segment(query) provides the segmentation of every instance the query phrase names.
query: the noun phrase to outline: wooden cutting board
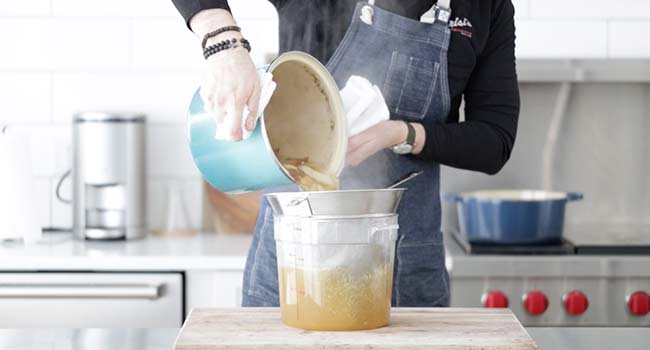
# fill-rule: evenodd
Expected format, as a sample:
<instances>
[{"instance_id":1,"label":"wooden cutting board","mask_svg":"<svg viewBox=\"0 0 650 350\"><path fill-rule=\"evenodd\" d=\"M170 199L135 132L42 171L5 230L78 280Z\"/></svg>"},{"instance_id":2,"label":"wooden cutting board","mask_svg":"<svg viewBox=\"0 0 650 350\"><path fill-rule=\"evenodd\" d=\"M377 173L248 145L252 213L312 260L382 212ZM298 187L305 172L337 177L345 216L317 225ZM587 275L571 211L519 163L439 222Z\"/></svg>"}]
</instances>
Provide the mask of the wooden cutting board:
<instances>
[{"instance_id":1,"label":"wooden cutting board","mask_svg":"<svg viewBox=\"0 0 650 350\"><path fill-rule=\"evenodd\" d=\"M281 323L279 308L247 308L225 309L199 308L191 311L175 343L175 350L245 349L276 350L318 349L365 350L386 350L485 349L537 349L536 344L510 310L506 309L445 308L393 309L389 326L367 331L341 332L331 332L309 331L288 327Z\"/></svg>"}]
</instances>

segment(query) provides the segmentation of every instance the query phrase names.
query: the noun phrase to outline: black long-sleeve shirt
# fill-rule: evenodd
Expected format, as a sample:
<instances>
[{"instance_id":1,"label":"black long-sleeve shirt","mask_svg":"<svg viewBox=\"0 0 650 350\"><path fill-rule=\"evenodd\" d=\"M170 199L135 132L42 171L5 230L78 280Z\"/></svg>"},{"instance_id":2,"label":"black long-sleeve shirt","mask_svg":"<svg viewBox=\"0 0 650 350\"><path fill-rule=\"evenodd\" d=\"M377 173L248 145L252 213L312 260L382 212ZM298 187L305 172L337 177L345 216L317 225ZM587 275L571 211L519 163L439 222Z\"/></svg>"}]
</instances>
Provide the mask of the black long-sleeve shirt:
<instances>
[{"instance_id":1,"label":"black long-sleeve shirt","mask_svg":"<svg viewBox=\"0 0 650 350\"><path fill-rule=\"evenodd\" d=\"M515 41L514 8L511 0L451 0L452 20L450 24L452 34L448 56L449 86L452 100L451 111L445 123L423 122L426 133L426 143L419 157L454 167L493 174L499 171L509 158L515 142L520 103L514 55ZM322 0L316 1L294 0L270 0L278 10L279 18L280 52L298 50L308 52L325 64L333 53L347 30L357 0ZM417 19L434 4L435 0L377 0L376 5L402 16ZM229 9L227 0L172 0L188 23L193 15L204 9L215 8ZM465 101L465 122L459 122L459 110L463 96Z\"/></svg>"}]
</instances>

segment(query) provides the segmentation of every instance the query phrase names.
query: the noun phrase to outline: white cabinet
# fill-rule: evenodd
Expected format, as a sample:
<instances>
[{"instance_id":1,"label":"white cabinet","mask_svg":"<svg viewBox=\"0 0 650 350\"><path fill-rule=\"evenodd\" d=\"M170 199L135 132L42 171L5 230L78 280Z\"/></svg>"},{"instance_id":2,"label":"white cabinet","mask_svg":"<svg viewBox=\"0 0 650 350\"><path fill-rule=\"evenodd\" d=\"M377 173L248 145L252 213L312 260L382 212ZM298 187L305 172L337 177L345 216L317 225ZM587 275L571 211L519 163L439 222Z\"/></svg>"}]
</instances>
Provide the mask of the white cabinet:
<instances>
[{"instance_id":1,"label":"white cabinet","mask_svg":"<svg viewBox=\"0 0 650 350\"><path fill-rule=\"evenodd\" d=\"M241 306L241 300L243 276L243 270L216 270L214 271L186 271L186 313L196 307L237 307Z\"/></svg>"}]
</instances>

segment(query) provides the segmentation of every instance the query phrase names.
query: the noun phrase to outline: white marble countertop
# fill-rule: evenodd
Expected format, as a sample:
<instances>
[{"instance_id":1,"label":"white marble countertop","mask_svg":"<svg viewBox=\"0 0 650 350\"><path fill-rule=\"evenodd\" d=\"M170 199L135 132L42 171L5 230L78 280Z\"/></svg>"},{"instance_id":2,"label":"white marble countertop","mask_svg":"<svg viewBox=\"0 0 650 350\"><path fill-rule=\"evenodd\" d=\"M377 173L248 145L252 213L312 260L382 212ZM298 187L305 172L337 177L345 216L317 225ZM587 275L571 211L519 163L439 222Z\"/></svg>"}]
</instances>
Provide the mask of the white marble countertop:
<instances>
[{"instance_id":1,"label":"white marble countertop","mask_svg":"<svg viewBox=\"0 0 650 350\"><path fill-rule=\"evenodd\" d=\"M70 233L49 233L44 235L42 240L35 244L26 246L22 242L12 241L0 241L0 270L5 271L53 270L62 271L84 270L103 271L175 271L198 270L243 270L249 246L252 238L251 234L221 235L204 233L189 237L166 238L150 235L144 239L129 241L83 241L74 239Z\"/></svg>"},{"instance_id":2,"label":"white marble countertop","mask_svg":"<svg viewBox=\"0 0 650 350\"><path fill-rule=\"evenodd\" d=\"M171 350L179 330L175 327L165 329L0 329L0 350L88 350ZM607 350L611 349L624 350L646 350L650 341L650 328L526 328L541 350Z\"/></svg>"}]
</instances>

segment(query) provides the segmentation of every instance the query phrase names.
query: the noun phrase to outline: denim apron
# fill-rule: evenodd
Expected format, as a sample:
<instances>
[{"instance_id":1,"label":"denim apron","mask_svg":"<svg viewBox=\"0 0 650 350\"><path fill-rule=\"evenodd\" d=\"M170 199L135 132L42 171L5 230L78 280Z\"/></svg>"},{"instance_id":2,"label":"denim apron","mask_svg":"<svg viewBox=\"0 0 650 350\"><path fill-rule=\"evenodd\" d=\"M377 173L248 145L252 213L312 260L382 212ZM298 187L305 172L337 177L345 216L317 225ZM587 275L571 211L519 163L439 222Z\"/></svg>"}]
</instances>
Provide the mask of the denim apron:
<instances>
[{"instance_id":1,"label":"denim apron","mask_svg":"<svg viewBox=\"0 0 650 350\"><path fill-rule=\"evenodd\" d=\"M445 122L450 108L447 67L447 54L450 38L448 23L450 14L449 0L439 0L436 6L435 22L424 23L396 15L373 5L374 1L358 3L349 29L326 66L341 88L352 74L362 76L381 88L393 119L414 122ZM341 175L341 187L345 189L368 188L383 188L415 171L425 171L422 175L405 184L406 189L398 211L400 228L397 242L392 305L399 307L449 306L449 289L441 230L441 209L439 191L440 164L410 156L398 155L389 150L382 150L357 167L346 168ZM263 198L244 274L243 306L279 306L277 271L272 212ZM296 191L294 187L273 190Z\"/></svg>"}]
</instances>

